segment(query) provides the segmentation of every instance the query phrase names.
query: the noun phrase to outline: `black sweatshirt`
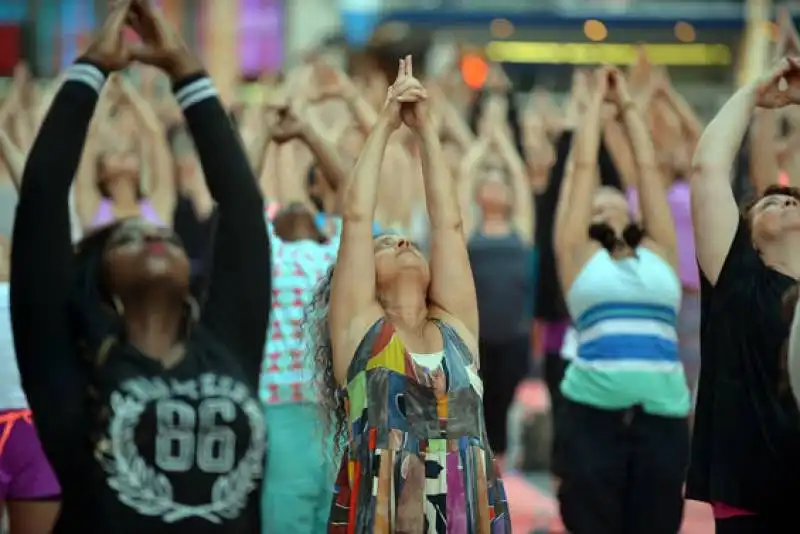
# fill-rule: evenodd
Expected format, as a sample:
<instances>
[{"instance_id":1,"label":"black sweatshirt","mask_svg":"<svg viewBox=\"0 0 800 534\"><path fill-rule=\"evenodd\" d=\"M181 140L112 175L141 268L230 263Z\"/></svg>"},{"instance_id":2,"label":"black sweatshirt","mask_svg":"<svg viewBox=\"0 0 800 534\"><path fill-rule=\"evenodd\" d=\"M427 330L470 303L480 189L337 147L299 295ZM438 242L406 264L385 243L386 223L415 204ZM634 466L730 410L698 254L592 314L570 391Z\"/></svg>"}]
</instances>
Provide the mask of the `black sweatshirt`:
<instances>
[{"instance_id":1,"label":"black sweatshirt","mask_svg":"<svg viewBox=\"0 0 800 534\"><path fill-rule=\"evenodd\" d=\"M14 228L11 293L11 311L18 364L41 440L63 488L62 512L54 532L94 534L259 533L259 491L266 437L257 389L269 313L271 287L268 240L261 197L243 149L209 79L202 73L176 83L174 89L195 142L210 192L218 204L218 232L214 248L208 297L199 322L188 334L185 359L169 370L124 342L114 346L104 364L95 371L85 364L69 314L69 300L75 275L69 229L68 195L81 155L89 124L107 73L81 61L71 67L37 135L25 169ZM87 400L89 386L96 392L95 411ZM97 440L88 437L97 430Z\"/></svg>"}]
</instances>

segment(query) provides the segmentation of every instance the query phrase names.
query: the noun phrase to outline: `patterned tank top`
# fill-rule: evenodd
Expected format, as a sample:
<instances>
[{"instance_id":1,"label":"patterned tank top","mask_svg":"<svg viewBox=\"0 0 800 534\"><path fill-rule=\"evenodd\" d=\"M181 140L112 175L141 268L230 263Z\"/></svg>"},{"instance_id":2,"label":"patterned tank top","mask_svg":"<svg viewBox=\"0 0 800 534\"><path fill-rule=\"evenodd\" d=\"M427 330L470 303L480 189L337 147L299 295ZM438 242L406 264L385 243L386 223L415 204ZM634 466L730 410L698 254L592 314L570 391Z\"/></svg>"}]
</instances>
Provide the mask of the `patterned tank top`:
<instances>
[{"instance_id":1,"label":"patterned tank top","mask_svg":"<svg viewBox=\"0 0 800 534\"><path fill-rule=\"evenodd\" d=\"M489 450L483 414L481 387L473 355L453 328L439 321L434 321L444 337L444 356L436 369L428 369L416 363L388 320L380 319L368 332L357 350L348 372L345 403L348 416L349 440L337 480L329 524L330 534L390 534L398 532L433 534L506 534L512 532L505 491Z\"/></svg>"}]
</instances>

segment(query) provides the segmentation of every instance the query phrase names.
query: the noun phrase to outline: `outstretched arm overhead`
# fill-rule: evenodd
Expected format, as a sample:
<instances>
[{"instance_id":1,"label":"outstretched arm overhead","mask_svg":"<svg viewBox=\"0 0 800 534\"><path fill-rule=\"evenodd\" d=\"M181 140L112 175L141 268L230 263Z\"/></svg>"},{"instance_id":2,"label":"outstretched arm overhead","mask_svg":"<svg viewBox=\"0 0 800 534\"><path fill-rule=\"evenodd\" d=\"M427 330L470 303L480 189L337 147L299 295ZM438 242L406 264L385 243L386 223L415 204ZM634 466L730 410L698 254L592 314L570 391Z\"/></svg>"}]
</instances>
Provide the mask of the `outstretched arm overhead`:
<instances>
[{"instance_id":1,"label":"outstretched arm overhead","mask_svg":"<svg viewBox=\"0 0 800 534\"><path fill-rule=\"evenodd\" d=\"M435 124L431 120L426 100L422 99L404 106L402 117L405 124L418 136L427 208L430 223L430 267L431 273L429 295L434 314L443 312L448 318L456 318L474 338L472 342L477 343L478 335L478 313L476 293L464 234L461 210L456 185L448 169ZM410 55L405 62L405 77L425 91L413 77L412 61Z\"/></svg>"},{"instance_id":2,"label":"outstretched arm overhead","mask_svg":"<svg viewBox=\"0 0 800 534\"><path fill-rule=\"evenodd\" d=\"M566 295L576 275L580 272L587 258L589 239L588 233L591 217L593 196L598 184L598 151L600 142L601 110L606 95L610 70L605 68L598 70L595 75L594 93L589 97L583 119L577 127L571 152L566 167L564 182L561 188L556 214L554 234L554 249L563 290Z\"/></svg>"},{"instance_id":3,"label":"outstretched arm overhead","mask_svg":"<svg viewBox=\"0 0 800 534\"><path fill-rule=\"evenodd\" d=\"M418 90L405 75L405 60L400 60L397 80L389 89L386 102L383 110L365 142L353 171L353 177L346 186L343 210L343 226L338 256L332 279L329 320L334 356L334 373L340 383L344 382L348 365L353 355L351 340L360 339L371 323L383 313L377 301L375 286L375 265L372 234L373 221L378 198L380 171L390 136L401 124L400 113L401 103L406 99L419 97Z\"/></svg>"},{"instance_id":4,"label":"outstretched arm overhead","mask_svg":"<svg viewBox=\"0 0 800 534\"><path fill-rule=\"evenodd\" d=\"M724 105L704 131L695 153L690 181L693 220L698 262L703 273L712 285L716 284L739 224L739 212L731 187L730 178L736 156L755 108L760 107L770 109L783 107L791 103L790 97L791 91L783 91L779 89L780 80L794 79L790 83L796 86L800 85L800 66L795 59L782 59L773 70L759 80L747 84L737 91Z\"/></svg>"}]
</instances>

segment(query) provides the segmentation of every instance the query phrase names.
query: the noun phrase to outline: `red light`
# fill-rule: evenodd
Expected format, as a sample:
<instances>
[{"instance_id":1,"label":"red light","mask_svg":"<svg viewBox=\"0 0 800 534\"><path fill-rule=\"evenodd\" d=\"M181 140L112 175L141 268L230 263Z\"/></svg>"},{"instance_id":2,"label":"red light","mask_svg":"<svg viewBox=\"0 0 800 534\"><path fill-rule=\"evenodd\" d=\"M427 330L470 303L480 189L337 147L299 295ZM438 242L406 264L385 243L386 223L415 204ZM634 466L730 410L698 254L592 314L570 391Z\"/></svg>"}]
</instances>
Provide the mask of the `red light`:
<instances>
[{"instance_id":1,"label":"red light","mask_svg":"<svg viewBox=\"0 0 800 534\"><path fill-rule=\"evenodd\" d=\"M485 59L478 55L470 54L462 57L461 64L461 71L462 77L467 86L473 89L480 89L485 83L489 74L489 66Z\"/></svg>"}]
</instances>

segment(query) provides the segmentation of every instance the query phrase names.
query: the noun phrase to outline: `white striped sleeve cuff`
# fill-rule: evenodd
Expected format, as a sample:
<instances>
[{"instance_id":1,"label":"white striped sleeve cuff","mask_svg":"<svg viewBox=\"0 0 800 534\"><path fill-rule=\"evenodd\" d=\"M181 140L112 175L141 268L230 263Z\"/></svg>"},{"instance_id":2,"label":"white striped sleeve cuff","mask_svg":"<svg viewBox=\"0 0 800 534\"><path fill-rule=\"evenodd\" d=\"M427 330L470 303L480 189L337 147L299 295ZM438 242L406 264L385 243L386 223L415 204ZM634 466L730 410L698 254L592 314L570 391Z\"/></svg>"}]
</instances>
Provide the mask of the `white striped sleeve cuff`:
<instances>
[{"instance_id":1,"label":"white striped sleeve cuff","mask_svg":"<svg viewBox=\"0 0 800 534\"><path fill-rule=\"evenodd\" d=\"M87 63L76 63L69 66L65 72L65 81L73 81L85 84L97 92L100 93L107 78L99 68Z\"/></svg>"},{"instance_id":2,"label":"white striped sleeve cuff","mask_svg":"<svg viewBox=\"0 0 800 534\"><path fill-rule=\"evenodd\" d=\"M202 77L190 83L176 92L175 96L182 110L184 111L193 105L208 99L217 97L218 93L211 79L207 77Z\"/></svg>"}]
</instances>

